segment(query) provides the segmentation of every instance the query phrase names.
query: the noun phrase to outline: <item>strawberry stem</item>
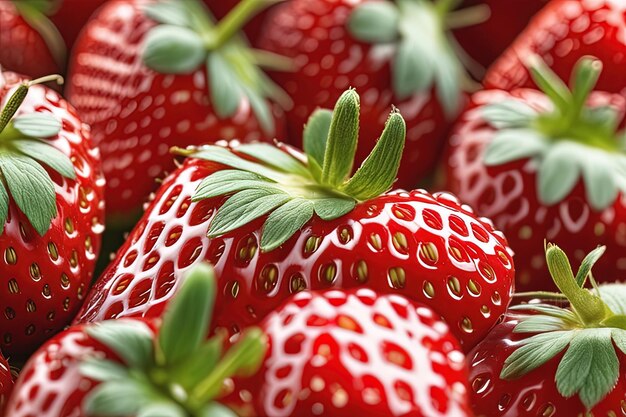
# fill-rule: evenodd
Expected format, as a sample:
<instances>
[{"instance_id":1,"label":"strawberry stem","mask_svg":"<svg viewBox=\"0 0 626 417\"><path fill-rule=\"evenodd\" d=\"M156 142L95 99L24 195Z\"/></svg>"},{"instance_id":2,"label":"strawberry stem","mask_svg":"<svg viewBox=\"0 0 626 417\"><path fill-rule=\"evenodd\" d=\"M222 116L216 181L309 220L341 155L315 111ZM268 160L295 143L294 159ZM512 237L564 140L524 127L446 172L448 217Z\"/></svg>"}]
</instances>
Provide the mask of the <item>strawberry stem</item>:
<instances>
[{"instance_id":1,"label":"strawberry stem","mask_svg":"<svg viewBox=\"0 0 626 417\"><path fill-rule=\"evenodd\" d=\"M446 15L450 12L455 9L460 5L461 1L462 0L438 0L435 4L436 9L442 17Z\"/></svg>"},{"instance_id":2,"label":"strawberry stem","mask_svg":"<svg viewBox=\"0 0 626 417\"><path fill-rule=\"evenodd\" d=\"M229 12L218 24L216 28L215 37L211 46L210 44L210 49L216 49L220 47L230 40L237 33L241 30L248 21L262 10L273 4L284 0L243 0L238 3L236 7Z\"/></svg>"},{"instance_id":3,"label":"strawberry stem","mask_svg":"<svg viewBox=\"0 0 626 417\"><path fill-rule=\"evenodd\" d=\"M491 11L489 6L485 4L478 4L480 5L473 6L458 10L448 12L445 18L446 27L449 29L457 29L477 25L485 22L491 17Z\"/></svg>"}]
</instances>

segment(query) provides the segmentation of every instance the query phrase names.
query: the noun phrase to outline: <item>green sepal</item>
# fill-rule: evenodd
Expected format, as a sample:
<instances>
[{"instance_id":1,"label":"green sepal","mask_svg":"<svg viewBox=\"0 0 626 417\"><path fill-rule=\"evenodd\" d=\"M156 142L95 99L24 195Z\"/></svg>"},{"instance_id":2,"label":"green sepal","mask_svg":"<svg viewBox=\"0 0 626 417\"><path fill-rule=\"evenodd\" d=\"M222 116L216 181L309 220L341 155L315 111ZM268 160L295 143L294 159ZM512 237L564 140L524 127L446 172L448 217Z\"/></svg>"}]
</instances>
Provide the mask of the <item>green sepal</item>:
<instances>
[{"instance_id":1,"label":"green sepal","mask_svg":"<svg viewBox=\"0 0 626 417\"><path fill-rule=\"evenodd\" d=\"M396 179L405 143L406 129L405 121L400 114L394 111L387 120L383 133L372 151L351 179L341 187L341 191L359 200L367 200L378 196L388 190Z\"/></svg>"},{"instance_id":2,"label":"green sepal","mask_svg":"<svg viewBox=\"0 0 626 417\"><path fill-rule=\"evenodd\" d=\"M284 174L255 162L251 162L236 155L229 150L220 146L210 145L201 147L197 152L192 153L193 157L222 164L239 170L251 172L279 183L285 178Z\"/></svg>"},{"instance_id":3,"label":"green sepal","mask_svg":"<svg viewBox=\"0 0 626 417\"><path fill-rule=\"evenodd\" d=\"M331 110L325 109L316 109L309 118L303 132L303 148L308 157L309 164L316 164L320 169L323 165L326 146L333 114Z\"/></svg>"},{"instance_id":4,"label":"green sepal","mask_svg":"<svg viewBox=\"0 0 626 417\"><path fill-rule=\"evenodd\" d=\"M9 208L9 196L5 187L4 182L0 181L0 236L4 231L5 224L8 218Z\"/></svg>"},{"instance_id":5,"label":"green sepal","mask_svg":"<svg viewBox=\"0 0 626 417\"><path fill-rule=\"evenodd\" d=\"M238 414L233 411L227 407L217 402L213 402L208 405L201 410L199 417L238 417Z\"/></svg>"},{"instance_id":6,"label":"green sepal","mask_svg":"<svg viewBox=\"0 0 626 417\"><path fill-rule=\"evenodd\" d=\"M17 140L12 143L12 146L20 152L46 165L64 177L74 180L76 179L76 173L72 162L70 158L62 152L50 145L42 141L24 139L22 140Z\"/></svg>"},{"instance_id":7,"label":"green sepal","mask_svg":"<svg viewBox=\"0 0 626 417\"><path fill-rule=\"evenodd\" d=\"M583 288L590 273L592 268L595 264L606 251L606 246L599 246L584 257L583 261L582 261L576 276L576 281L579 287Z\"/></svg>"},{"instance_id":8,"label":"green sepal","mask_svg":"<svg viewBox=\"0 0 626 417\"><path fill-rule=\"evenodd\" d=\"M570 142L559 142L551 147L545 155L537 173L537 179L538 197L543 204L550 205L556 204L568 196L579 180L580 170L580 165L571 162L578 160L580 152L586 151L585 148Z\"/></svg>"},{"instance_id":9,"label":"green sepal","mask_svg":"<svg viewBox=\"0 0 626 417\"><path fill-rule=\"evenodd\" d=\"M236 112L240 105L243 95L242 89L237 79L236 74L223 56L218 52L210 53L207 59L207 67L211 89L211 100L217 114L221 119L232 117Z\"/></svg>"},{"instance_id":10,"label":"green sepal","mask_svg":"<svg viewBox=\"0 0 626 417\"><path fill-rule=\"evenodd\" d=\"M22 155L2 151L0 155L0 168L12 197L20 209L26 216L33 227L41 237L45 235L57 214L55 186L47 172L37 162L30 158Z\"/></svg>"},{"instance_id":11,"label":"green sepal","mask_svg":"<svg viewBox=\"0 0 626 417\"><path fill-rule=\"evenodd\" d=\"M149 31L146 36L144 46L143 59L146 66L158 72L168 74L189 74L198 69L205 59L207 55L202 38L194 31L185 27L170 25L159 25Z\"/></svg>"},{"instance_id":12,"label":"green sepal","mask_svg":"<svg viewBox=\"0 0 626 417\"><path fill-rule=\"evenodd\" d=\"M147 405L141 408L135 417L188 417L188 413L182 408L178 405L173 402L155 402Z\"/></svg>"},{"instance_id":13,"label":"green sepal","mask_svg":"<svg viewBox=\"0 0 626 417\"><path fill-rule=\"evenodd\" d=\"M172 2L164 1L157 2L143 6L143 10L146 15L153 20L159 23L184 27L192 27L192 22L190 18L188 9L182 8L178 5Z\"/></svg>"},{"instance_id":14,"label":"green sepal","mask_svg":"<svg viewBox=\"0 0 626 417\"><path fill-rule=\"evenodd\" d=\"M81 375L100 382L123 380L130 378L129 373L129 369L125 366L117 362L111 360L98 358L90 358L81 363L80 368Z\"/></svg>"},{"instance_id":15,"label":"green sepal","mask_svg":"<svg viewBox=\"0 0 626 417\"><path fill-rule=\"evenodd\" d=\"M599 290L599 294L603 301L606 303L613 313L621 315L626 315L626 286L620 283L613 283L609 284L605 284L601 285Z\"/></svg>"},{"instance_id":16,"label":"green sepal","mask_svg":"<svg viewBox=\"0 0 626 417\"><path fill-rule=\"evenodd\" d=\"M24 136L38 138L47 138L55 136L61 131L62 126L60 121L55 117L50 114L40 113L31 113L28 114L17 116L12 119L12 124L14 128Z\"/></svg>"},{"instance_id":17,"label":"green sepal","mask_svg":"<svg viewBox=\"0 0 626 417\"><path fill-rule=\"evenodd\" d=\"M525 102L520 100L507 100L500 102L487 105L481 109L483 118L491 125L498 129L513 128L527 128L538 115L537 111Z\"/></svg>"},{"instance_id":18,"label":"green sepal","mask_svg":"<svg viewBox=\"0 0 626 417\"><path fill-rule=\"evenodd\" d=\"M189 389L195 386L208 375L209 375L222 356L222 350L228 335L223 333L218 334L202 344L196 352L185 360L176 365L177 380L185 387Z\"/></svg>"},{"instance_id":19,"label":"green sepal","mask_svg":"<svg viewBox=\"0 0 626 417\"><path fill-rule=\"evenodd\" d=\"M156 394L149 391L146 385L141 384L131 378L127 380L118 380L102 383L98 386L87 396L83 405L86 415L104 417L111 417L132 416L137 415L140 410L154 402L157 398Z\"/></svg>"},{"instance_id":20,"label":"green sepal","mask_svg":"<svg viewBox=\"0 0 626 417\"><path fill-rule=\"evenodd\" d=\"M489 166L496 166L527 158L532 158L543 153L547 149L549 145L546 139L540 133L530 129L516 129L514 130L503 130L496 133L492 141L486 149L484 157L484 163Z\"/></svg>"},{"instance_id":21,"label":"green sepal","mask_svg":"<svg viewBox=\"0 0 626 417\"><path fill-rule=\"evenodd\" d=\"M338 218L352 211L356 205L356 201L351 198L322 198L314 200L314 207L316 215L320 217L321 219L330 221Z\"/></svg>"},{"instance_id":22,"label":"green sepal","mask_svg":"<svg viewBox=\"0 0 626 417\"><path fill-rule=\"evenodd\" d=\"M272 145L264 143L254 143L250 144L244 144L237 147L237 152L250 156L278 170L306 177L310 177L309 171L307 170L305 165L285 152Z\"/></svg>"},{"instance_id":23,"label":"green sepal","mask_svg":"<svg viewBox=\"0 0 626 417\"><path fill-rule=\"evenodd\" d=\"M199 185L191 201L197 201L233 193L251 188L259 188L272 189L271 183L255 174L247 171L231 170L218 171L204 179Z\"/></svg>"},{"instance_id":24,"label":"green sepal","mask_svg":"<svg viewBox=\"0 0 626 417\"><path fill-rule=\"evenodd\" d=\"M535 316L530 316L520 321L514 329L514 333L539 333L562 330L565 326L564 322L562 318L543 315L533 315Z\"/></svg>"},{"instance_id":25,"label":"green sepal","mask_svg":"<svg viewBox=\"0 0 626 417\"><path fill-rule=\"evenodd\" d=\"M576 322L576 315L570 310L548 304L523 304L509 307L510 310L517 311L531 311L537 313L546 315L552 317L559 318L565 322Z\"/></svg>"},{"instance_id":26,"label":"green sepal","mask_svg":"<svg viewBox=\"0 0 626 417\"><path fill-rule=\"evenodd\" d=\"M395 4L391 2L365 2L355 8L350 15L348 22L348 30L353 37L363 42L378 43L387 43L392 42L398 38L399 34L398 28L400 19L399 11Z\"/></svg>"},{"instance_id":27,"label":"green sepal","mask_svg":"<svg viewBox=\"0 0 626 417\"><path fill-rule=\"evenodd\" d=\"M85 330L90 337L98 341L109 348L119 356L126 365L137 369L144 369L150 364L154 357L153 341L154 337L153 333L146 324L132 320L121 320L117 321L105 321L94 325Z\"/></svg>"},{"instance_id":28,"label":"green sepal","mask_svg":"<svg viewBox=\"0 0 626 417\"><path fill-rule=\"evenodd\" d=\"M297 198L287 202L270 213L263 227L261 242L261 250L265 252L271 251L279 247L284 243L307 223L312 217L314 213L314 203L308 200L301 198Z\"/></svg>"},{"instance_id":29,"label":"green sepal","mask_svg":"<svg viewBox=\"0 0 626 417\"><path fill-rule=\"evenodd\" d=\"M199 264L193 268L185 278L183 283L174 300L164 314L163 322L158 335L159 358L163 360L163 365L173 366L188 357L199 348L209 332L209 325L211 320L216 292L215 276L212 267L206 264Z\"/></svg>"}]
</instances>

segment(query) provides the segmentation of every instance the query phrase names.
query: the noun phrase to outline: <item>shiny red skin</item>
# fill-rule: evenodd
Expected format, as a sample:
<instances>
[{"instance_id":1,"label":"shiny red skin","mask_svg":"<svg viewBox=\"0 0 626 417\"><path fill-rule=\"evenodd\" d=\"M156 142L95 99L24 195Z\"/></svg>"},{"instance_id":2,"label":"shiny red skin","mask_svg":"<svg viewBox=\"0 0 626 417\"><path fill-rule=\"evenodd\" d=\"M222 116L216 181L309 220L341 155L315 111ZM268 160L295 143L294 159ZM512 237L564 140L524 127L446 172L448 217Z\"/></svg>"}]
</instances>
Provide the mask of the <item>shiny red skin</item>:
<instances>
[{"instance_id":1,"label":"shiny red skin","mask_svg":"<svg viewBox=\"0 0 626 417\"><path fill-rule=\"evenodd\" d=\"M8 401L8 399L12 391L14 383L13 380L13 376L9 365L7 360L0 353L0 415L4 417L4 409Z\"/></svg>"},{"instance_id":2,"label":"shiny red skin","mask_svg":"<svg viewBox=\"0 0 626 417\"><path fill-rule=\"evenodd\" d=\"M119 357L108 348L89 336L86 332L87 326L74 326L52 338L33 355L22 370L13 391L6 408L7 416L16 417L89 417L84 410L82 404L87 396L99 383L82 375L79 368L81 363L86 359L96 357L121 362ZM142 321L154 332L158 324L153 321Z\"/></svg>"},{"instance_id":3,"label":"shiny red skin","mask_svg":"<svg viewBox=\"0 0 626 417\"><path fill-rule=\"evenodd\" d=\"M372 417L402 416L407 417L468 417L473 415L469 408L466 364L458 342L451 334L448 327L430 308L397 295L379 295L368 288L346 291L304 292L296 295L264 320L261 326L268 338L268 352L260 370L252 377L236 381L233 393L224 402L233 397L241 416L278 417L325 415L339 417L367 416ZM241 399L251 399L247 404Z\"/></svg>"},{"instance_id":4,"label":"shiny red skin","mask_svg":"<svg viewBox=\"0 0 626 417\"><path fill-rule=\"evenodd\" d=\"M358 205L351 213L333 221L324 221L315 217L278 249L263 253L257 249L263 218L219 238L207 238L206 233L217 208L226 200L222 197L192 203L191 197L201 180L223 167L204 161L188 159L183 166L164 181L155 198L113 261L97 282L77 319L78 323L127 316L159 316L178 285L182 272L203 259L214 265L218 278L219 294L214 315L214 324L234 332L246 326L257 323L293 293L301 289L349 288L364 285L382 293L402 294L436 309L451 326L453 332L468 349L483 337L505 311L510 299L514 270L505 238L493 229L489 221L475 218L468 206L461 207L453 196L447 194L431 195L424 191L393 192ZM438 253L435 261L429 261L422 246L431 242ZM460 286L458 298L448 288L449 277L457 277ZM394 284L390 274L405 271L405 284ZM481 289L478 294L470 295L466 287L472 279ZM461 324L465 316L471 321L471 331L463 331ZM430 299L424 289L429 281L432 285L435 296ZM364 261L367 271L359 280L358 263ZM393 243L404 237L407 243L406 249ZM311 250L305 251L308 239Z\"/></svg>"},{"instance_id":5,"label":"shiny red skin","mask_svg":"<svg viewBox=\"0 0 626 417\"><path fill-rule=\"evenodd\" d=\"M0 68L17 72L35 78L60 72L63 70L55 60L42 36L25 21L17 11L12 1L0 1Z\"/></svg>"},{"instance_id":6,"label":"shiny red skin","mask_svg":"<svg viewBox=\"0 0 626 417\"><path fill-rule=\"evenodd\" d=\"M61 5L50 18L61 34L70 52L78 37L80 32L88 21L91 16L98 8L104 4L107 0L62 0Z\"/></svg>"},{"instance_id":7,"label":"shiny red skin","mask_svg":"<svg viewBox=\"0 0 626 417\"><path fill-rule=\"evenodd\" d=\"M0 237L0 251L2 258L0 265L0 275L6 278L0 290L0 350L9 357L24 357L70 322L78 310L88 290L99 251L104 219L104 179L102 175L98 150L93 148L88 126L82 123L73 108L54 91L41 85L31 86L26 99L15 115L37 112L49 113L62 120L63 128L57 137L49 138L47 142L73 159L77 179L73 181L63 178L55 172L49 171L55 185L57 197L57 215L47 233L41 238L33 228L26 217L11 199L9 207L9 216L4 231ZM4 105L23 78L13 73L0 73L0 108Z\"/></svg>"},{"instance_id":8,"label":"shiny red skin","mask_svg":"<svg viewBox=\"0 0 626 417\"><path fill-rule=\"evenodd\" d=\"M532 17L547 4L549 0L466 0L462 3L461 8L469 7L484 4L489 6L490 14L489 18L482 23L461 28L454 31L455 36L459 43L472 59L487 69L511 44L524 29Z\"/></svg>"},{"instance_id":9,"label":"shiny red skin","mask_svg":"<svg viewBox=\"0 0 626 417\"><path fill-rule=\"evenodd\" d=\"M585 414L585 407L577 396L566 399L559 394L556 387L555 378L557 367L564 353L559 354L539 368L519 378L512 380L503 380L499 377L505 360L509 356L520 346L522 338L533 336L530 334L513 333L514 326L519 322L519 315L508 313L504 322L496 326L492 332L467 355L470 367L471 403L477 417L534 417L538 416L565 417L610 416L623 414L623 405L626 400L626 357L620 350L616 349L620 364L620 377L616 386L607 397L592 409L590 414Z\"/></svg>"},{"instance_id":10,"label":"shiny red skin","mask_svg":"<svg viewBox=\"0 0 626 417\"><path fill-rule=\"evenodd\" d=\"M444 144L447 125L441 106L432 92L418 94L405 101L397 99L392 91L390 61L391 54L352 38L347 29L346 24L351 11L366 0L291 0L277 6L270 14L259 43L260 47L293 59L297 67L297 71L274 73L272 78L291 95L294 105L288 113L289 136L293 144L301 148L303 126L317 107L332 109L339 96L348 88L356 88L361 97L360 139L356 158L358 163L367 157L384 126L393 104L398 107L407 123L407 140L396 187L411 189L433 172Z\"/></svg>"},{"instance_id":11,"label":"shiny red skin","mask_svg":"<svg viewBox=\"0 0 626 417\"><path fill-rule=\"evenodd\" d=\"M516 277L516 289L520 291L541 290L556 290L545 264L544 240L557 244L571 256L573 264L578 264L584 256L598 245L607 245L607 251L594 268L594 275L599 281L606 282L622 279L625 266L621 260L626 243L626 199L620 195L613 205L602 211L595 211L587 202L582 182L559 204L547 206L538 201L536 187L536 167L528 159L495 167L486 167L483 162L485 149L493 138L496 131L484 121L481 110L486 105L516 98L520 98L538 110L551 108L545 96L535 90L519 89L509 93L497 90L479 92L473 95L470 105L453 130L447 162L447 177L445 189L455 193L464 202L472 206L481 215L491 218L497 227L504 232L515 255ZM621 96L594 92L590 100L598 105L612 105L621 112L621 119L626 109L626 100Z\"/></svg>"},{"instance_id":12,"label":"shiny red skin","mask_svg":"<svg viewBox=\"0 0 626 417\"><path fill-rule=\"evenodd\" d=\"M283 116L278 107L274 107L276 130L273 134L264 134L252 112L248 101L243 99L235 116L225 120L218 120L210 103L206 77L206 68L201 68L188 75L163 75L144 66L141 54L146 32L157 24L145 16L141 8L148 0L120 0L108 3L95 14L77 42L71 61L67 95L85 121L91 125L94 142L100 147L107 184L107 216L128 221L128 215L139 212L148 195L158 187L155 179L175 169L174 157L169 153L170 147L206 144L221 139L239 139L243 141L268 140L283 136Z\"/></svg>"},{"instance_id":13,"label":"shiny red skin","mask_svg":"<svg viewBox=\"0 0 626 417\"><path fill-rule=\"evenodd\" d=\"M626 73L622 70L626 64L626 3L620 0L553 0L539 13L534 18L524 31L504 54L489 69L484 82L487 88L498 88L508 90L518 87L529 87L534 85L523 60L532 54L539 54L562 79L569 80L574 64L585 55L595 56L603 62L604 67L597 85L598 90L619 93L626 87Z\"/></svg>"}]
</instances>

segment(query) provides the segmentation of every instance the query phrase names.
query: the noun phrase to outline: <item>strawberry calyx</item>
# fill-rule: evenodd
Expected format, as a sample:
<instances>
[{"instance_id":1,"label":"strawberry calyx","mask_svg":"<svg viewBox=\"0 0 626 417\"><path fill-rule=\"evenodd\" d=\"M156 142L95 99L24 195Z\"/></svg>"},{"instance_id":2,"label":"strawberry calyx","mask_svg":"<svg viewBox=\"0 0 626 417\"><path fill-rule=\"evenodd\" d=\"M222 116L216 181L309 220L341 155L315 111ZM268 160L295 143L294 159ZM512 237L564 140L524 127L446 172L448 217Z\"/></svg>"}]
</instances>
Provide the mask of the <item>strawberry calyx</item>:
<instances>
[{"instance_id":1,"label":"strawberry calyx","mask_svg":"<svg viewBox=\"0 0 626 417\"><path fill-rule=\"evenodd\" d=\"M274 133L274 121L271 108L266 100L271 99L286 107L290 106L290 98L259 68L262 66L277 69L289 68L291 64L284 58L271 53L252 49L243 36L238 33L244 24L257 13L272 4L281 0L242 0L220 23L215 23L208 9L197 0L160 0L144 7L144 13L159 24L147 33L144 45L143 60L146 66L157 72L167 74L190 74L204 66L206 70L211 102L219 118L226 118L234 116L239 108L243 99L247 99L263 130L270 135Z\"/></svg>"},{"instance_id":2,"label":"strawberry calyx","mask_svg":"<svg viewBox=\"0 0 626 417\"><path fill-rule=\"evenodd\" d=\"M249 328L234 340L225 352L226 336L219 334L207 340L216 293L215 277L212 268L207 264L199 264L186 275L179 292L168 307L156 338L146 323L135 320L111 320L92 325L86 330L87 334L107 347L120 358L120 362L98 357L85 358L81 364L81 374L100 383L85 399L83 405L87 415L96 416L104 415L125 417L131 415L156 416L205 417L215 415L236 417L236 414L214 400L222 394L225 380L234 376L245 376L256 372L264 357L267 347L266 339L259 328Z\"/></svg>"},{"instance_id":3,"label":"strawberry calyx","mask_svg":"<svg viewBox=\"0 0 626 417\"><path fill-rule=\"evenodd\" d=\"M585 257L576 276L574 276L567 256L558 246L550 244L546 246L546 258L548 267L555 283L570 306L565 308L545 303L531 303L511 307L519 320L513 333L531 335L517 342L517 347L505 361L501 374L501 379L516 379L540 367L562 353L555 377L556 386L560 394L566 398L577 396L589 411L613 390L619 378L620 363L616 349L626 355L626 285L618 284L597 285L591 273L592 266L604 253L605 247L598 247ZM591 281L593 289L584 288L587 281ZM553 298L549 292L543 298Z\"/></svg>"},{"instance_id":4,"label":"strawberry calyx","mask_svg":"<svg viewBox=\"0 0 626 417\"><path fill-rule=\"evenodd\" d=\"M29 26L39 33L46 44L59 69L63 70L65 68L67 56L67 48L62 36L57 28L48 17L56 11L60 5L60 0L12 0L14 6L19 14Z\"/></svg>"},{"instance_id":5,"label":"strawberry calyx","mask_svg":"<svg viewBox=\"0 0 626 417\"><path fill-rule=\"evenodd\" d=\"M278 248L306 224L314 215L324 220L334 220L352 211L356 204L374 198L389 190L396 178L405 141L406 129L404 120L396 108L392 109L381 136L370 154L351 177L359 133L360 99L355 90L348 90L339 98L333 111L318 109L310 118L304 130L304 149L306 158L281 144L274 146L260 143L240 145L233 149L213 145L186 149L173 149L176 153L225 165L228 169L216 171L201 181L192 199L196 201L222 196L228 197L218 210L209 226L208 237L214 237L224 235L266 215L261 234L261 251L267 252Z\"/></svg>"},{"instance_id":6,"label":"strawberry calyx","mask_svg":"<svg viewBox=\"0 0 626 417\"><path fill-rule=\"evenodd\" d=\"M454 10L461 2L457 0L395 0L395 2L364 2L355 8L348 19L348 30L355 39L376 45L378 47L395 46L391 65L393 89L396 96L401 100L434 89L439 100L448 117L454 117L460 109L463 90L468 88L472 83L464 68L471 67L472 63L451 34L451 29L475 24L485 20L489 15L489 10L484 5L461 10Z\"/></svg>"},{"instance_id":7,"label":"strawberry calyx","mask_svg":"<svg viewBox=\"0 0 626 417\"><path fill-rule=\"evenodd\" d=\"M63 177L74 180L76 176L73 164L69 157L48 143L47 140L58 135L62 128L61 121L50 114L38 112L14 116L27 96L29 88L33 85L54 81L61 84L64 79L59 75L52 75L19 84L0 112L0 235L8 218L10 195L20 209L26 216L39 235L44 236L57 214L55 185L45 167L57 172Z\"/></svg>"},{"instance_id":8,"label":"strawberry calyx","mask_svg":"<svg viewBox=\"0 0 626 417\"><path fill-rule=\"evenodd\" d=\"M615 202L619 194L626 191L626 161L624 132L618 132L618 111L610 106L591 107L588 103L589 96L597 81L602 68L601 62L593 57L584 57L575 65L570 88L537 57L533 57L529 62L531 73L536 83L551 101L553 108L542 112L519 99L508 100L483 108L483 116L497 131L486 150L484 161L487 166L497 166L520 160L531 159L537 164L537 189L539 201L547 206L559 203L570 194L581 178L584 184L587 200L594 210L603 210Z\"/></svg>"}]
</instances>

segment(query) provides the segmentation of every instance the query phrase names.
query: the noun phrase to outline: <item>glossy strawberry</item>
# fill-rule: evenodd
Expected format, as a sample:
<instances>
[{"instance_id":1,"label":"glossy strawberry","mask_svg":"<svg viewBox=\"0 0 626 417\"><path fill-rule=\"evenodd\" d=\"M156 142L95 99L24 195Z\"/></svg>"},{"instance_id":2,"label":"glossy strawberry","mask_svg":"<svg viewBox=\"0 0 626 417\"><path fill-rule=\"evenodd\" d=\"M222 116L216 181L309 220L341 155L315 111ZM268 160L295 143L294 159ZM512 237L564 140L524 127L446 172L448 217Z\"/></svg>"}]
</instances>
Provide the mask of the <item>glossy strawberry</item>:
<instances>
[{"instance_id":1,"label":"glossy strawberry","mask_svg":"<svg viewBox=\"0 0 626 417\"><path fill-rule=\"evenodd\" d=\"M532 290L551 289L553 285L546 275L543 253L544 238L557 243L579 260L598 243L608 246L607 254L596 270L602 279L621 278L614 271L624 271L622 254L626 241L626 201L624 197L626 158L616 126L622 124L626 103L623 97L595 91L587 98L600 67L599 61L587 59L578 64L572 92L545 68L534 72L549 94L529 89L519 89L508 92L493 90L476 93L472 98L472 104L461 118L452 135L446 189L457 194L461 200L473 206L480 215L490 217L505 234L516 256L516 285L518 290Z\"/></svg>"},{"instance_id":2,"label":"glossy strawberry","mask_svg":"<svg viewBox=\"0 0 626 417\"><path fill-rule=\"evenodd\" d=\"M73 108L54 91L36 84L47 79L30 82L10 72L0 73L0 169L3 174L0 184L0 251L3 261L0 266L1 275L6 278L0 290L0 349L11 357L23 357L67 324L75 315L88 289L99 249L104 217L104 204L102 197L104 185L98 151L92 147L88 127L81 122Z\"/></svg>"},{"instance_id":3,"label":"glossy strawberry","mask_svg":"<svg viewBox=\"0 0 626 417\"><path fill-rule=\"evenodd\" d=\"M394 416L415 417L453 416L457 417L470 416L466 368L460 345L437 315L429 308L396 295L381 295L365 288L347 291L303 292L296 295L262 322L261 327L269 340L269 347L263 366L256 375L236 382L232 397L241 404L237 409L242 416L275 417L326 415L338 417L361 415L372 417Z\"/></svg>"},{"instance_id":4,"label":"glossy strawberry","mask_svg":"<svg viewBox=\"0 0 626 417\"><path fill-rule=\"evenodd\" d=\"M157 187L156 178L176 167L168 149L173 145L182 146L210 143L220 139L269 140L282 135L282 113L270 98L281 95L254 62L255 56L236 33L239 26L244 23L241 15L216 26L198 0L176 1L119 0L107 3L91 20L76 45L71 63L68 97L92 129L94 140L102 151L104 172L107 177L107 206L111 218L128 222L130 214L139 212L142 204ZM248 12L256 10L265 3L261 0L246 0Z\"/></svg>"},{"instance_id":5,"label":"glossy strawberry","mask_svg":"<svg viewBox=\"0 0 626 417\"><path fill-rule=\"evenodd\" d=\"M80 33L89 20L92 14L108 1L106 0L60 0L50 0L58 4L51 15L50 18L58 30L66 44L68 51L71 51Z\"/></svg>"},{"instance_id":6,"label":"glossy strawberry","mask_svg":"<svg viewBox=\"0 0 626 417\"><path fill-rule=\"evenodd\" d=\"M200 266L186 277L184 286L162 320L126 319L90 325L73 326L49 341L32 356L21 373L7 407L7 417L88 417L104 415L112 417L147 416L180 416L197 417L214 416L235 417L234 413L213 400L221 392L224 379L255 372L265 354L266 339L258 329L249 329L231 346L220 336L205 341L216 285L209 266Z\"/></svg>"},{"instance_id":7,"label":"glossy strawberry","mask_svg":"<svg viewBox=\"0 0 626 417\"><path fill-rule=\"evenodd\" d=\"M6 359L5 359L0 352L0 415L4 416L4 409L11 393L13 388L13 375L10 367Z\"/></svg>"},{"instance_id":8,"label":"glossy strawberry","mask_svg":"<svg viewBox=\"0 0 626 417\"><path fill-rule=\"evenodd\" d=\"M176 287L179 272L204 259L216 266L221 297L217 300L215 325L234 332L260 320L292 294L305 289L348 288L366 285L381 293L397 293L431 306L442 315L465 346L471 346L486 334L506 308L512 289L513 265L505 240L486 219L477 219L468 206L462 206L449 194L431 195L422 190L386 192L395 177L404 139L404 120L394 111L377 145L355 176L348 180L358 136L358 95L350 89L340 99L334 112L319 111L309 123L306 134L307 156L291 148L257 144L231 148L211 146L185 152L191 156L181 167L165 180L146 212L112 263L97 282L77 320L81 322L128 316L158 316Z\"/></svg>"},{"instance_id":9,"label":"glossy strawberry","mask_svg":"<svg viewBox=\"0 0 626 417\"><path fill-rule=\"evenodd\" d=\"M448 121L455 117L464 100L462 88L466 78L463 67L455 52L450 33L447 29L449 10L455 2L446 0L434 2L430 1L306 0L292 0L276 6L266 23L265 32L259 41L261 47L273 52L293 59L295 70L274 75L275 81L289 93L295 104L288 114L288 126L291 139L299 147L302 142L302 126L317 107L332 108L336 98L347 88L358 88L362 93L362 144L357 151L357 161L362 161L367 156L387 118L388 109L392 104L398 107L406 119L408 128L406 149L400 169L397 187L412 189L421 180L432 173L444 144Z\"/></svg>"},{"instance_id":10,"label":"glossy strawberry","mask_svg":"<svg viewBox=\"0 0 626 417\"><path fill-rule=\"evenodd\" d=\"M563 417L616 416L623 413L626 396L626 288L625 284L609 284L600 286L597 292L584 289L584 282L593 262L600 256L603 248L594 251L586 260L575 279L564 252L551 245L547 250L547 262L556 283L572 304L567 308L545 303L521 305L511 309L503 323L498 325L468 356L470 363L470 379L472 386L472 404L478 417L531 417L540 416Z\"/></svg>"},{"instance_id":11,"label":"glossy strawberry","mask_svg":"<svg viewBox=\"0 0 626 417\"><path fill-rule=\"evenodd\" d=\"M468 7L488 7L485 20L478 24L457 29L454 33L460 44L470 57L486 69L511 45L516 38L525 28L533 16L547 4L549 0L464 0L462 4ZM473 9L480 13L485 13L480 9Z\"/></svg>"},{"instance_id":12,"label":"glossy strawberry","mask_svg":"<svg viewBox=\"0 0 626 417\"><path fill-rule=\"evenodd\" d=\"M598 58L604 65L604 71L598 82L598 89L615 93L621 92L626 86L626 75L622 69L626 62L626 38L623 34L626 30L626 3L621 0L553 0L535 17L531 23L502 56L495 62L486 75L485 84L488 88L497 88L509 90L514 88L533 85L525 60L533 54L539 55L561 79L568 80L575 63L583 56L592 55Z\"/></svg>"}]
</instances>

